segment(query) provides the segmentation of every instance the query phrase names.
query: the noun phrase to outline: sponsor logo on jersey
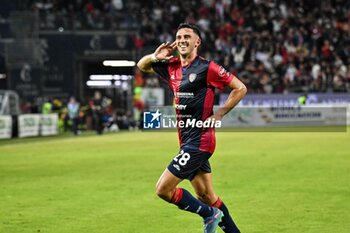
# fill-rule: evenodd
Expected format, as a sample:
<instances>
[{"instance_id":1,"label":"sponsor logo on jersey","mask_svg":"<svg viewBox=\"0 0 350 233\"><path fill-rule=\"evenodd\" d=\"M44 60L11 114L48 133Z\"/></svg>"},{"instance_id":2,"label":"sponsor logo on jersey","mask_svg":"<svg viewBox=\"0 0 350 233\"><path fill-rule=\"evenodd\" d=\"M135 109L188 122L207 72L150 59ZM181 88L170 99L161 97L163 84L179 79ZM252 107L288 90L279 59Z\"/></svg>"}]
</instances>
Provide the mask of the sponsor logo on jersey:
<instances>
[{"instance_id":1,"label":"sponsor logo on jersey","mask_svg":"<svg viewBox=\"0 0 350 233\"><path fill-rule=\"evenodd\" d=\"M228 71L226 71L226 69L221 66L220 65L219 72L219 76L222 77L226 74L227 75L229 75Z\"/></svg>"},{"instance_id":2,"label":"sponsor logo on jersey","mask_svg":"<svg viewBox=\"0 0 350 233\"><path fill-rule=\"evenodd\" d=\"M194 93L192 92L176 92L176 97L181 98L194 98Z\"/></svg>"},{"instance_id":3,"label":"sponsor logo on jersey","mask_svg":"<svg viewBox=\"0 0 350 233\"><path fill-rule=\"evenodd\" d=\"M192 72L189 76L189 81L191 82L195 81L195 80L197 76L197 74L193 73Z\"/></svg>"},{"instance_id":4,"label":"sponsor logo on jersey","mask_svg":"<svg viewBox=\"0 0 350 233\"><path fill-rule=\"evenodd\" d=\"M181 110L185 110L187 106L187 105L176 104L175 107L176 109Z\"/></svg>"}]
</instances>

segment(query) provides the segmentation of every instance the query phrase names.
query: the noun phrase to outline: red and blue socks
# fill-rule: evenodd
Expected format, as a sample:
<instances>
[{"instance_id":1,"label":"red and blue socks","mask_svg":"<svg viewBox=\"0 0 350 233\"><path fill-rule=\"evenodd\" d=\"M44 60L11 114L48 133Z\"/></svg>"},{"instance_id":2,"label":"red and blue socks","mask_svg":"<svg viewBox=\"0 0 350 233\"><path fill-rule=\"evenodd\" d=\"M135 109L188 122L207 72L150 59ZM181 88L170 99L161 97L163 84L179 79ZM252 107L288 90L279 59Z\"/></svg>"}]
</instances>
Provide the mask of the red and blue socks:
<instances>
[{"instance_id":1,"label":"red and blue socks","mask_svg":"<svg viewBox=\"0 0 350 233\"><path fill-rule=\"evenodd\" d=\"M211 206L214 207L219 208L224 214L224 216L219 224L220 228L226 233L240 233L240 232L229 213L229 212L226 206L219 197L218 200Z\"/></svg>"},{"instance_id":2,"label":"red and blue socks","mask_svg":"<svg viewBox=\"0 0 350 233\"><path fill-rule=\"evenodd\" d=\"M170 202L176 205L181 209L194 213L196 213L201 216L201 217L206 218L213 215L214 212L212 207L211 207L192 196L187 190L180 188L176 188L175 192Z\"/></svg>"},{"instance_id":3,"label":"red and blue socks","mask_svg":"<svg viewBox=\"0 0 350 233\"><path fill-rule=\"evenodd\" d=\"M187 190L180 188L176 188L176 189L170 202L176 205L181 209L194 213L196 213L205 218L212 216L214 212L212 207L218 208L222 211L224 215L221 222L219 224L220 228L226 233L240 233L240 231L236 225L231 217L227 208L220 198L214 203L211 207L197 199L192 196Z\"/></svg>"}]
</instances>

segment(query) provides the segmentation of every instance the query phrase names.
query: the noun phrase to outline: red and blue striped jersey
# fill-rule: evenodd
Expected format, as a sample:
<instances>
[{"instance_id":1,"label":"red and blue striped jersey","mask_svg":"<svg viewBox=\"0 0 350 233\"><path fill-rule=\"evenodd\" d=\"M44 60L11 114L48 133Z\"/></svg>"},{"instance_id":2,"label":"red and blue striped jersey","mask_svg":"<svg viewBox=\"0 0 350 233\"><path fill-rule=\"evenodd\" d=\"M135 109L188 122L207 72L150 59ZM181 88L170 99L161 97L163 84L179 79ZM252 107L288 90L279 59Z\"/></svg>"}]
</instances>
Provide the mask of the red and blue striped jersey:
<instances>
[{"instance_id":1,"label":"red and blue striped jersey","mask_svg":"<svg viewBox=\"0 0 350 233\"><path fill-rule=\"evenodd\" d=\"M234 76L228 72L222 67L213 62L198 56L188 66L182 67L179 58L173 58L168 62L158 62L151 64L154 71L167 81L174 95L176 111L177 121L200 121L204 122L207 118L213 114L214 94L215 88L223 89L227 85L230 83ZM215 137L215 132L214 128L186 127L178 127L178 134L180 145L181 147L185 146L195 150L213 153L215 149L216 142Z\"/></svg>"}]
</instances>

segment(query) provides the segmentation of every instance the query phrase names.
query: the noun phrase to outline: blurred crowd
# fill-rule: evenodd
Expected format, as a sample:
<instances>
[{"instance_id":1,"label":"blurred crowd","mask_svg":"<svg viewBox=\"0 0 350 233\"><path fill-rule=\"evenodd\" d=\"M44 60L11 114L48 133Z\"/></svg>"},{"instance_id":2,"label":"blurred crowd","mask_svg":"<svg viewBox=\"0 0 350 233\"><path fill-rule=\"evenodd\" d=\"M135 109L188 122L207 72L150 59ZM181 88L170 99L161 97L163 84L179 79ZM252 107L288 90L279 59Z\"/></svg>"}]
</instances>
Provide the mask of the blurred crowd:
<instances>
[{"instance_id":1,"label":"blurred crowd","mask_svg":"<svg viewBox=\"0 0 350 233\"><path fill-rule=\"evenodd\" d=\"M130 112L124 113L123 111L119 111L114 108L112 103L112 99L96 90L93 95L82 101L79 101L76 97L72 96L68 98L61 98L39 97L32 102L28 101L21 103L20 108L21 114L38 113L44 114L57 113L58 115L58 127L60 132L64 132L71 131L75 136L86 130L93 130L100 135L107 131L131 130L140 128L139 127L140 122L136 122L134 117Z\"/></svg>"},{"instance_id":2,"label":"blurred crowd","mask_svg":"<svg viewBox=\"0 0 350 233\"><path fill-rule=\"evenodd\" d=\"M40 29L56 29L61 28L62 30L73 29L79 30L83 29L104 30L126 28L130 28L129 16L129 12L125 10L125 5L123 0L28 0L28 7L35 11L39 11L40 23Z\"/></svg>"},{"instance_id":3,"label":"blurred crowd","mask_svg":"<svg viewBox=\"0 0 350 233\"><path fill-rule=\"evenodd\" d=\"M32 9L40 12L40 28L45 29L87 29L100 30L129 29L135 32L134 40L135 48L141 53L157 46L161 42L174 40L174 36L178 24L185 21L198 24L202 30L203 43L201 49L202 56L215 60L242 79L249 88L250 93L326 92L350 92L350 2L346 0L327 0L323 1L313 0L290 1L278 0L209 0L190 1L176 0L171 1L151 0L136 1L112 0L32 0L29 5Z\"/></svg>"}]
</instances>

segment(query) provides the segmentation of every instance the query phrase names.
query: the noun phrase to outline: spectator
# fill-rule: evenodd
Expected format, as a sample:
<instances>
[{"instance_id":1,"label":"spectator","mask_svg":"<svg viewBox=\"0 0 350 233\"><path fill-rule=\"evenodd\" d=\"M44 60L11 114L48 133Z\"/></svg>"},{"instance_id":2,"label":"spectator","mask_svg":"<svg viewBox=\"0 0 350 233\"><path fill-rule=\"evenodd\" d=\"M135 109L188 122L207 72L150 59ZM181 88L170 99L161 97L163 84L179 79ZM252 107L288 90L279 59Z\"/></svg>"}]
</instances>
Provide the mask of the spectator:
<instances>
[{"instance_id":1,"label":"spectator","mask_svg":"<svg viewBox=\"0 0 350 233\"><path fill-rule=\"evenodd\" d=\"M92 108L93 120L94 128L97 134L101 135L103 132L103 105L102 103L103 101L101 93L99 91L95 91L94 96L90 104L91 110Z\"/></svg>"},{"instance_id":2,"label":"spectator","mask_svg":"<svg viewBox=\"0 0 350 233\"><path fill-rule=\"evenodd\" d=\"M344 67L350 67L350 39L349 34L350 4L345 0L306 1L274 1L266 0L244 1L214 0L186 1L175 0L171 1L102 0L88 1L79 0L71 1L45 0L32 1L32 8L40 12L40 27L44 29L57 28L62 26L80 29L109 30L114 28L127 29L135 31L134 43L139 55L144 50L150 49L161 42L172 40L173 30L181 22L186 20L197 24L203 29L202 38L209 44L215 44L215 48L204 45L201 49L201 53L230 68L234 68L236 73L242 73L246 65L253 65L253 73L260 72L262 63L263 68L268 72L269 82L266 75L254 75L246 80L246 84L257 84L248 88L252 92L258 93L272 88L272 92L299 92L307 89L315 92L330 91L349 91L349 77L344 75ZM149 84L155 86L153 82L149 80Z\"/></svg>"},{"instance_id":3,"label":"spectator","mask_svg":"<svg viewBox=\"0 0 350 233\"><path fill-rule=\"evenodd\" d=\"M48 99L43 103L42 108L42 114L48 114L52 113L52 107L53 109L52 100L50 99Z\"/></svg>"},{"instance_id":4,"label":"spectator","mask_svg":"<svg viewBox=\"0 0 350 233\"><path fill-rule=\"evenodd\" d=\"M79 116L80 109L80 105L75 98L76 97L70 97L69 101L67 105L68 115L69 120L71 123L71 129L74 135L78 135Z\"/></svg>"}]
</instances>

